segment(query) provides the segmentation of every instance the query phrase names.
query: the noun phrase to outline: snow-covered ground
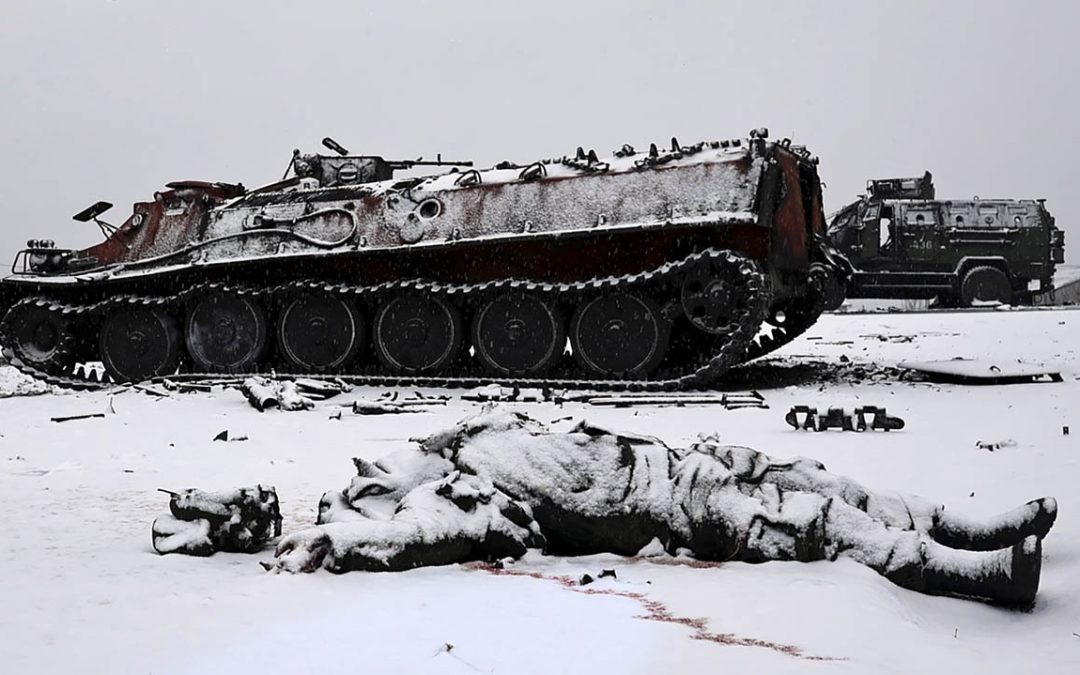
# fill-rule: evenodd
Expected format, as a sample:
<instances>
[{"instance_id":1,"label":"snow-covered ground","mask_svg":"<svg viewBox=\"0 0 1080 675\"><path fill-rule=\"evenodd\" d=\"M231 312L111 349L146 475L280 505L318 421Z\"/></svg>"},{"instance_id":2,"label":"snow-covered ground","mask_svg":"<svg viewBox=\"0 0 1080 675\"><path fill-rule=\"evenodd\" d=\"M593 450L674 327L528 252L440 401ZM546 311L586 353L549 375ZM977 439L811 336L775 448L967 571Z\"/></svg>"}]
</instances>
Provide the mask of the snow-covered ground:
<instances>
[{"instance_id":1,"label":"snow-covered ground","mask_svg":"<svg viewBox=\"0 0 1080 675\"><path fill-rule=\"evenodd\" d=\"M776 358L743 370L731 386L758 388L771 408L727 411L720 407L604 409L574 404L515 404L542 421L581 415L604 426L656 435L675 445L707 433L778 456L807 455L870 486L915 492L972 515L990 515L1036 497L1053 494L1060 502L1059 522L1046 540L1040 600L1030 613L905 591L857 563L677 564L602 556L564 560L532 554L502 574L473 566L430 568L399 574L269 575L256 563L272 559L272 548L257 555L157 556L150 547L150 522L168 506L158 488L227 488L265 483L277 486L287 533L313 523L321 492L343 489L354 472L351 456L372 459L469 415L476 405L456 400L425 414L329 417L341 403L378 390L357 390L304 412L254 411L236 390L156 397L130 391L115 395L107 417L55 423L49 417L108 411L109 393L24 395L0 400L0 477L4 541L0 549L0 655L5 673L347 673L750 672L785 673L1080 673L1080 310L830 315ZM1063 372L1064 383L974 387L901 381L883 365L958 356L1039 362ZM829 406L881 405L908 422L904 431L888 433L797 432L782 421L788 407L798 404ZM560 581L607 568L618 574L581 588ZM992 452L976 447L976 441L1016 441ZM9 369L0 369L0 388L19 384ZM225 428L242 442L211 441Z\"/></svg>"}]
</instances>

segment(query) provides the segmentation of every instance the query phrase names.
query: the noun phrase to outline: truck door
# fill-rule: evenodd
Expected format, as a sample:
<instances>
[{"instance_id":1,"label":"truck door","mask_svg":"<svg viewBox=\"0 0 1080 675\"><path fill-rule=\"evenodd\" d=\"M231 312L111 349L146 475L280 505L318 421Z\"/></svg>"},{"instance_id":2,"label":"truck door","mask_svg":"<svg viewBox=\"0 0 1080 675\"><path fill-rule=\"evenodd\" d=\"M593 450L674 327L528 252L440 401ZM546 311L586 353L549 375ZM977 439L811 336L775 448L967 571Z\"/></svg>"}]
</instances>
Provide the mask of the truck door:
<instances>
[{"instance_id":1,"label":"truck door","mask_svg":"<svg viewBox=\"0 0 1080 675\"><path fill-rule=\"evenodd\" d=\"M941 221L938 207L935 203L915 202L900 205L896 230L898 249L908 264L917 266L922 270L928 270L938 258L941 245Z\"/></svg>"},{"instance_id":2,"label":"truck door","mask_svg":"<svg viewBox=\"0 0 1080 675\"><path fill-rule=\"evenodd\" d=\"M898 203L894 201L881 202L878 217L874 222L877 241L878 255L878 269L885 271L901 269L904 261L904 256L899 236L898 221Z\"/></svg>"},{"instance_id":3,"label":"truck door","mask_svg":"<svg viewBox=\"0 0 1080 675\"><path fill-rule=\"evenodd\" d=\"M861 222L858 228L859 236L859 258L867 268L873 268L879 255L879 224L880 204L869 204L862 215Z\"/></svg>"}]
</instances>

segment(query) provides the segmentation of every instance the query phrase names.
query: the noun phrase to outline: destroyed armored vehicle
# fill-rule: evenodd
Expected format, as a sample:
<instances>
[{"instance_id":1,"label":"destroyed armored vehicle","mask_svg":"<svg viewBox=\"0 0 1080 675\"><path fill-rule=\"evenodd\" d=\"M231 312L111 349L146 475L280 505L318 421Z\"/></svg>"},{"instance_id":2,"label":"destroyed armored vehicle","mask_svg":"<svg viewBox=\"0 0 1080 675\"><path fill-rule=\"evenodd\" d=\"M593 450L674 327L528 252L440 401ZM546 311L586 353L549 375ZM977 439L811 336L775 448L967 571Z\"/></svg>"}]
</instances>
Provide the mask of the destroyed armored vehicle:
<instances>
[{"instance_id":1,"label":"destroyed armored vehicle","mask_svg":"<svg viewBox=\"0 0 1080 675\"><path fill-rule=\"evenodd\" d=\"M0 282L0 345L13 365L56 384L73 387L101 386L90 363L101 362L113 382L254 372L344 375L364 383L469 386L492 381L560 386L671 389L707 385L730 367L780 346L808 328L821 312L825 288L843 288L845 267L827 245L817 162L803 147L768 140L766 130L756 130L746 139L636 150L626 145L604 160L591 151L523 165L505 162L482 172L465 163L406 161L352 155L329 138L323 142L335 155L305 155L296 150L282 181L253 190L227 182L173 181L115 228L99 218L110 205L100 201L74 218L99 225L108 238L86 250L66 250L38 240L17 255L12 275ZM454 165L439 175L394 178L394 171L422 165Z\"/></svg>"},{"instance_id":2,"label":"destroyed armored vehicle","mask_svg":"<svg viewBox=\"0 0 1080 675\"><path fill-rule=\"evenodd\" d=\"M1051 290L1055 266L1064 261L1064 236L1041 200L974 199L970 200L937 200L931 174L927 171L922 177L870 180L866 195L833 215L828 232L830 243L841 251L854 266L848 289L849 298L935 298L947 306L971 306L981 303L1030 304L1035 293Z\"/></svg>"}]
</instances>

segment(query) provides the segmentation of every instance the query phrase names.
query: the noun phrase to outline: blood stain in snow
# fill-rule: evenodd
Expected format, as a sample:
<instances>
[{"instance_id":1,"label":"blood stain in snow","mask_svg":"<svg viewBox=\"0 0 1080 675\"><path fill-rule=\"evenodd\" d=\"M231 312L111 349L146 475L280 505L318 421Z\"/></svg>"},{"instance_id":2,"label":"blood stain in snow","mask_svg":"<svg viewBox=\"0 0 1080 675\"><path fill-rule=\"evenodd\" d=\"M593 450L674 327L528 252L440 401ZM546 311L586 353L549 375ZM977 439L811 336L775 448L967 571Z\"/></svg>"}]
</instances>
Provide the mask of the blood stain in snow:
<instances>
[{"instance_id":1,"label":"blood stain in snow","mask_svg":"<svg viewBox=\"0 0 1080 675\"><path fill-rule=\"evenodd\" d=\"M566 575L547 575L537 572L500 568L488 563L475 562L463 565L467 569L485 571L497 576L517 576L552 581L569 590L588 595L604 595L636 600L646 612L635 617L647 620L675 624L685 626L693 630L691 639L708 641L723 645L764 648L805 660L820 661L846 661L847 657L814 656L806 654L801 647L761 639L741 637L730 633L715 633L707 630L707 621L702 618L683 617L672 614L669 608L662 602L650 599L643 593L613 589L582 589L573 577Z\"/></svg>"}]
</instances>

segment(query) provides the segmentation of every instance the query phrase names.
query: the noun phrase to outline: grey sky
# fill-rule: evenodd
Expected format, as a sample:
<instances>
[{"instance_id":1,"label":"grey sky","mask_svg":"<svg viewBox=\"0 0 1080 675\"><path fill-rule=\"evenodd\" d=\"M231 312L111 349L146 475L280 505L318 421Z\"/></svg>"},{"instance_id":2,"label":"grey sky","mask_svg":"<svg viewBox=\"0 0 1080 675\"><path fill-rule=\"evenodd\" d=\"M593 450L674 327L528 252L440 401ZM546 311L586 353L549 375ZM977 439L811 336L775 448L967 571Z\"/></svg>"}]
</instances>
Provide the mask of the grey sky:
<instances>
[{"instance_id":1,"label":"grey sky","mask_svg":"<svg viewBox=\"0 0 1080 675\"><path fill-rule=\"evenodd\" d=\"M566 154L580 144L605 152L624 144L742 137L750 127L768 126L774 137L789 136L820 156L829 211L861 194L866 178L933 172L941 197L1045 197L1072 246L1080 246L1077 93L1080 71L1076 2L651 2L356 2L60 0L5 0L0 28L0 144L7 155L0 167L0 264L5 265L28 238L49 237L66 246L85 246L101 238L94 227L72 222L69 216L99 198L114 202L114 222L170 179L240 180L250 187L279 178L294 146L312 150L326 134L355 151L406 159L422 155L476 160L482 165Z\"/></svg>"}]
</instances>

